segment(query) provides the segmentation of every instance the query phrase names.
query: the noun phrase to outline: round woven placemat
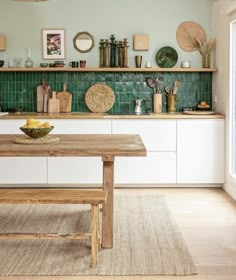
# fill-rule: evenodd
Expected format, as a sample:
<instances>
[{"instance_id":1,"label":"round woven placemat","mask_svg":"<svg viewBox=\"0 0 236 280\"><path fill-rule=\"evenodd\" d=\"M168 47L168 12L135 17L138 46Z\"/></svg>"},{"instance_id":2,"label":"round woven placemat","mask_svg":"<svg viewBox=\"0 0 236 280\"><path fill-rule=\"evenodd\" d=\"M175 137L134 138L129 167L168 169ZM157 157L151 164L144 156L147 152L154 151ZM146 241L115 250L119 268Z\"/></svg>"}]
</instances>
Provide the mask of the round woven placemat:
<instances>
[{"instance_id":1,"label":"round woven placemat","mask_svg":"<svg viewBox=\"0 0 236 280\"><path fill-rule=\"evenodd\" d=\"M176 33L176 38L179 45L181 49L185 51L190 52L194 51L200 47L201 46L203 46L206 40L206 35L205 31L198 23L190 21L188 21L181 23L178 27Z\"/></svg>"},{"instance_id":2,"label":"round woven placemat","mask_svg":"<svg viewBox=\"0 0 236 280\"><path fill-rule=\"evenodd\" d=\"M115 101L115 95L112 89L108 86L104 84L94 84L94 85L90 87L87 91L85 95L85 102L90 111L96 113L103 113L111 109Z\"/></svg>"},{"instance_id":3,"label":"round woven placemat","mask_svg":"<svg viewBox=\"0 0 236 280\"><path fill-rule=\"evenodd\" d=\"M60 138L55 136L49 135L46 136L42 138L35 138L37 139L27 137L27 136L20 137L20 136L13 139L13 142L19 144L41 144L56 143L60 141Z\"/></svg>"}]
</instances>

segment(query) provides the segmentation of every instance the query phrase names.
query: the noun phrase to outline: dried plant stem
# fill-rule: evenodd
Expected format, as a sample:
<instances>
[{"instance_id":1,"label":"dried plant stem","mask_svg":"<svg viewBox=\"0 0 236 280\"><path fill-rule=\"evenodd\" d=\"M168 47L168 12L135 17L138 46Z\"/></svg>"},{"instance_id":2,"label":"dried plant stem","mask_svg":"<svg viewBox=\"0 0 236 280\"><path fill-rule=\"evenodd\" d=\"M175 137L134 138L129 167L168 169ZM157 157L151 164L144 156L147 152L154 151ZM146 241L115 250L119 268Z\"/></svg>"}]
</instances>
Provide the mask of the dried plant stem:
<instances>
[{"instance_id":1,"label":"dried plant stem","mask_svg":"<svg viewBox=\"0 0 236 280\"><path fill-rule=\"evenodd\" d=\"M211 51L215 48L216 42L216 40L212 38L211 38L207 41L209 42L204 42L202 45L201 42L196 39L199 45L197 48L197 49L202 56L209 55L210 55Z\"/></svg>"}]
</instances>

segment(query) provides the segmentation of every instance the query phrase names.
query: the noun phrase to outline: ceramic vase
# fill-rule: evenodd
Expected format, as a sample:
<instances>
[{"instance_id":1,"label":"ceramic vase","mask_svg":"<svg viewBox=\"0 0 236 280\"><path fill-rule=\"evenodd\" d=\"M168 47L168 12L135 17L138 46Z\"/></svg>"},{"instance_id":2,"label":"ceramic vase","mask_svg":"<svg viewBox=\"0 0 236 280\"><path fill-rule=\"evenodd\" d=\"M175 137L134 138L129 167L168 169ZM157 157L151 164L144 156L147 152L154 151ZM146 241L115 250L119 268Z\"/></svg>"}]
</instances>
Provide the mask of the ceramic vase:
<instances>
[{"instance_id":1,"label":"ceramic vase","mask_svg":"<svg viewBox=\"0 0 236 280\"><path fill-rule=\"evenodd\" d=\"M154 108L152 109L154 109L154 113L161 113L162 111L162 94L155 94L157 93L153 94L153 104Z\"/></svg>"}]
</instances>

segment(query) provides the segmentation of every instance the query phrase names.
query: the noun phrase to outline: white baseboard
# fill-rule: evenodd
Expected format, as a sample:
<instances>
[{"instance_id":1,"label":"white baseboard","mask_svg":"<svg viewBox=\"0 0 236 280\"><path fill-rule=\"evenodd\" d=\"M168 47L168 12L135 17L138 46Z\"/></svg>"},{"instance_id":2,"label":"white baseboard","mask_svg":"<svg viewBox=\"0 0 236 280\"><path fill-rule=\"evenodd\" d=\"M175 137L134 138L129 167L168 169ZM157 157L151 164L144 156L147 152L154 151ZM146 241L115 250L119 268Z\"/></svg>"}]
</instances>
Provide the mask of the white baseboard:
<instances>
[{"instance_id":1,"label":"white baseboard","mask_svg":"<svg viewBox=\"0 0 236 280\"><path fill-rule=\"evenodd\" d=\"M224 184L223 188L236 202L236 181L229 177L228 177L225 184Z\"/></svg>"},{"instance_id":2,"label":"white baseboard","mask_svg":"<svg viewBox=\"0 0 236 280\"><path fill-rule=\"evenodd\" d=\"M115 188L221 188L224 186L221 184L115 184ZM103 184L0 184L0 188L51 188L101 188Z\"/></svg>"}]
</instances>

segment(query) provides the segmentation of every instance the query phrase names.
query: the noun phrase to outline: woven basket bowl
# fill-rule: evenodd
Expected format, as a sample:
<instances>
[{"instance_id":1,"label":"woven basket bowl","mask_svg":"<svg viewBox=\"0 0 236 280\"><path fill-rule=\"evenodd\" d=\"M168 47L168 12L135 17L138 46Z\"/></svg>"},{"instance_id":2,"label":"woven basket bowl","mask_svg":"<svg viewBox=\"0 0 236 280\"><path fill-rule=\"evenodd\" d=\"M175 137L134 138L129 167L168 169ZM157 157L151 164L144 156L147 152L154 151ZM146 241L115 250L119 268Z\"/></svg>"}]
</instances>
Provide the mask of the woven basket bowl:
<instances>
[{"instance_id":1,"label":"woven basket bowl","mask_svg":"<svg viewBox=\"0 0 236 280\"><path fill-rule=\"evenodd\" d=\"M42 138L46 136L53 130L54 126L52 126L48 128L30 128L20 127L20 130L24 132L25 134L31 138L37 139L38 138Z\"/></svg>"}]
</instances>

